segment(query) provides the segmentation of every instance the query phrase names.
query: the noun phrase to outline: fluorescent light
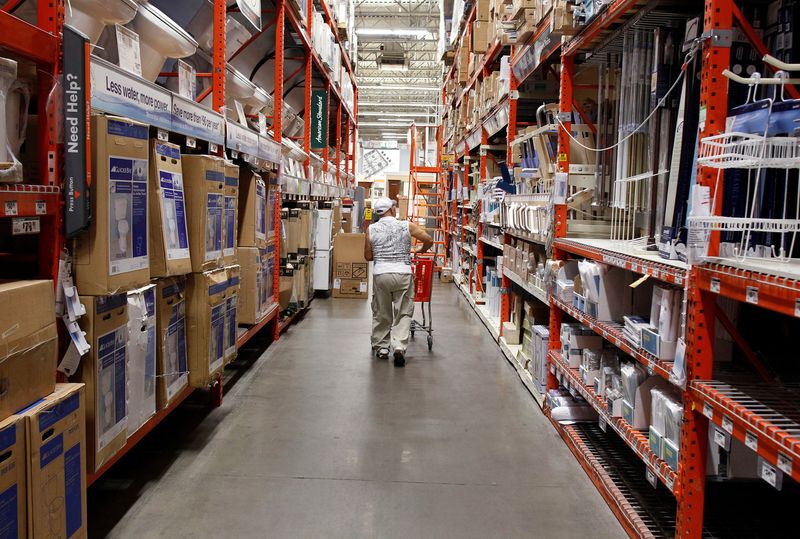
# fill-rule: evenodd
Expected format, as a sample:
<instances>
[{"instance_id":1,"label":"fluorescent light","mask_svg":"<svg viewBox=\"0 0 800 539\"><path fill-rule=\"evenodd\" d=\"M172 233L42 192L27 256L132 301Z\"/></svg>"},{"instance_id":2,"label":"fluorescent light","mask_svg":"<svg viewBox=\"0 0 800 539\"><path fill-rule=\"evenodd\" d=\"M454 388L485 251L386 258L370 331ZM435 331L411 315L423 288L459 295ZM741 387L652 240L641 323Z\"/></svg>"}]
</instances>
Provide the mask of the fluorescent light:
<instances>
[{"instance_id":1,"label":"fluorescent light","mask_svg":"<svg viewBox=\"0 0 800 539\"><path fill-rule=\"evenodd\" d=\"M367 102L359 100L358 104L359 107L366 106L374 106L397 107L405 107L414 108L418 107L423 108L437 108L442 106L436 103L432 104L420 103L421 102L413 103L404 103L382 102Z\"/></svg>"},{"instance_id":2,"label":"fluorescent light","mask_svg":"<svg viewBox=\"0 0 800 539\"><path fill-rule=\"evenodd\" d=\"M359 112L358 117L364 116L365 117L370 116L393 117L398 118L417 117L432 116L436 116L436 113L420 112L393 113L389 112L368 112Z\"/></svg>"},{"instance_id":3,"label":"fluorescent light","mask_svg":"<svg viewBox=\"0 0 800 539\"><path fill-rule=\"evenodd\" d=\"M366 89L398 90L428 91L439 91L442 89L438 87L425 87L406 85L358 85L359 90Z\"/></svg>"},{"instance_id":4,"label":"fluorescent light","mask_svg":"<svg viewBox=\"0 0 800 539\"><path fill-rule=\"evenodd\" d=\"M425 29L413 28L359 28L355 30L358 35L381 36L399 36L422 37L432 37L431 32Z\"/></svg>"},{"instance_id":5,"label":"fluorescent light","mask_svg":"<svg viewBox=\"0 0 800 539\"><path fill-rule=\"evenodd\" d=\"M397 127L408 127L413 123L410 119L406 122L391 122L387 123L383 122L359 122L359 127L370 126L374 126L379 127L383 126L390 127L394 126Z\"/></svg>"}]
</instances>

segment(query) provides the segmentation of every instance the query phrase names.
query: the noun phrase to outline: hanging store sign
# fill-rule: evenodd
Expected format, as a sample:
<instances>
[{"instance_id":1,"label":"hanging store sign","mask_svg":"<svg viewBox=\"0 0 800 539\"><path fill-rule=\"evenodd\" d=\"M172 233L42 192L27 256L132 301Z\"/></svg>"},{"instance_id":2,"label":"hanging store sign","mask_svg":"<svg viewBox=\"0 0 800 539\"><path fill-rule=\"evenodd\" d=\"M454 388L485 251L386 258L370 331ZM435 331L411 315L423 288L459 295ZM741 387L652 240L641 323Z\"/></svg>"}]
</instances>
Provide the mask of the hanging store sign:
<instances>
[{"instance_id":1,"label":"hanging store sign","mask_svg":"<svg viewBox=\"0 0 800 539\"><path fill-rule=\"evenodd\" d=\"M88 194L91 183L91 168L88 162L90 151L87 143L89 131L89 116L86 109L86 98L88 90L87 75L89 52L89 43L87 38L82 34L65 25L63 31L63 65L64 93L63 97L64 135L64 166L65 222L65 236L70 238L88 227L90 220L90 207Z\"/></svg>"},{"instance_id":2,"label":"hanging store sign","mask_svg":"<svg viewBox=\"0 0 800 539\"><path fill-rule=\"evenodd\" d=\"M259 135L255 132L241 126L233 121L226 122L227 129L226 144L227 148L252 157L258 157L259 153Z\"/></svg>"},{"instance_id":3,"label":"hanging store sign","mask_svg":"<svg viewBox=\"0 0 800 539\"><path fill-rule=\"evenodd\" d=\"M259 139L259 157L264 160L268 161L275 164L280 164L282 160L281 146L270 137L260 136Z\"/></svg>"},{"instance_id":4,"label":"hanging store sign","mask_svg":"<svg viewBox=\"0 0 800 539\"><path fill-rule=\"evenodd\" d=\"M327 144L327 131L328 107L327 92L324 90L312 90L311 101L311 140L310 147L317 150L325 148Z\"/></svg>"}]
</instances>

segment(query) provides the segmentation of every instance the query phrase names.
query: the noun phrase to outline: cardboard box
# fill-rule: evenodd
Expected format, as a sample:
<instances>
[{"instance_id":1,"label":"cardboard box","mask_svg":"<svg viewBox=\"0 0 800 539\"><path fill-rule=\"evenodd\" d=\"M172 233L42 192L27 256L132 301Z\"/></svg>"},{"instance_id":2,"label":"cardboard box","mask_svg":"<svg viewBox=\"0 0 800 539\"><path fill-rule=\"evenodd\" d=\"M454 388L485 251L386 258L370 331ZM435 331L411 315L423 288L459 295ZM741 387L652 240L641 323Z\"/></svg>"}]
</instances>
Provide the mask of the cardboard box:
<instances>
[{"instance_id":1,"label":"cardboard box","mask_svg":"<svg viewBox=\"0 0 800 539\"><path fill-rule=\"evenodd\" d=\"M3 460L0 469L0 521L0 536L12 538L23 539L27 537L27 481L26 477L28 456L26 450L25 417L20 415L13 415L0 422L0 456Z\"/></svg>"},{"instance_id":2,"label":"cardboard box","mask_svg":"<svg viewBox=\"0 0 800 539\"><path fill-rule=\"evenodd\" d=\"M364 243L366 239L366 234L359 233L357 234L341 234L337 235L334 242L333 263L333 298L342 298L366 299L368 295L369 273L369 266L364 256Z\"/></svg>"},{"instance_id":3,"label":"cardboard box","mask_svg":"<svg viewBox=\"0 0 800 539\"><path fill-rule=\"evenodd\" d=\"M156 285L149 285L138 290L129 292L127 296L128 328L129 339L126 370L126 405L128 412L127 437L131 436L149 419L156 413L156 358L157 354Z\"/></svg>"},{"instance_id":4,"label":"cardboard box","mask_svg":"<svg viewBox=\"0 0 800 539\"><path fill-rule=\"evenodd\" d=\"M298 238L298 254L303 255L307 255L311 253L312 225L312 211L308 209L299 209Z\"/></svg>"},{"instance_id":5,"label":"cardboard box","mask_svg":"<svg viewBox=\"0 0 800 539\"><path fill-rule=\"evenodd\" d=\"M238 323L246 325L255 325L263 319L273 302L272 293L272 272L274 268L274 246L269 250L264 250L251 247L241 247L240 251L241 273L241 287L238 305Z\"/></svg>"},{"instance_id":6,"label":"cardboard box","mask_svg":"<svg viewBox=\"0 0 800 539\"><path fill-rule=\"evenodd\" d=\"M149 216L150 266L150 277L162 277L185 274L191 271L191 262L180 150L180 146L155 140L151 144L149 185L150 189Z\"/></svg>"},{"instance_id":7,"label":"cardboard box","mask_svg":"<svg viewBox=\"0 0 800 539\"><path fill-rule=\"evenodd\" d=\"M475 15L476 20L490 20L491 0L476 0Z\"/></svg>"},{"instance_id":8,"label":"cardboard box","mask_svg":"<svg viewBox=\"0 0 800 539\"><path fill-rule=\"evenodd\" d=\"M182 155L187 211L187 221L189 232L192 272L202 272L221 267L223 260L222 241L225 174L224 160L218 157L203 155Z\"/></svg>"},{"instance_id":9,"label":"cardboard box","mask_svg":"<svg viewBox=\"0 0 800 539\"><path fill-rule=\"evenodd\" d=\"M267 204L268 196L268 190L267 185L262 177L251 170L246 168L240 168L240 175L238 213L239 223L238 247L248 247L265 248L268 242L268 223L271 211Z\"/></svg>"},{"instance_id":10,"label":"cardboard box","mask_svg":"<svg viewBox=\"0 0 800 539\"><path fill-rule=\"evenodd\" d=\"M23 281L0 281L0 305L5 306L0 311L0 354L0 378L2 385L0 396L0 418L6 417L52 392L54 388L58 348L58 336L56 326L53 280L27 280Z\"/></svg>"},{"instance_id":11,"label":"cardboard box","mask_svg":"<svg viewBox=\"0 0 800 539\"><path fill-rule=\"evenodd\" d=\"M93 219L88 231L78 237L73 263L76 285L81 294L99 296L137 288L148 283L150 277L148 241L148 126L128 119L102 115L92 116L92 147L94 178L92 184L92 209Z\"/></svg>"},{"instance_id":12,"label":"cardboard box","mask_svg":"<svg viewBox=\"0 0 800 539\"><path fill-rule=\"evenodd\" d=\"M184 277L158 279L157 284L156 298L157 312L157 355L156 372L158 377L156 385L158 409L162 409L170 405L175 399L188 385L188 367L186 329L186 304L185 291L186 281Z\"/></svg>"},{"instance_id":13,"label":"cardboard box","mask_svg":"<svg viewBox=\"0 0 800 539\"><path fill-rule=\"evenodd\" d=\"M225 301L225 340L224 361L226 364L236 358L237 354L238 320L238 303L240 295L240 265L233 265L225 267L227 274L228 284Z\"/></svg>"},{"instance_id":14,"label":"cardboard box","mask_svg":"<svg viewBox=\"0 0 800 539\"><path fill-rule=\"evenodd\" d=\"M281 274L279 281L279 307L282 312L289 308L294 287L294 279L293 275L285 275Z\"/></svg>"},{"instance_id":15,"label":"cardboard box","mask_svg":"<svg viewBox=\"0 0 800 539\"><path fill-rule=\"evenodd\" d=\"M353 215L352 208L347 207L342 209L342 224L341 229L345 234L349 234L353 233Z\"/></svg>"},{"instance_id":16,"label":"cardboard box","mask_svg":"<svg viewBox=\"0 0 800 539\"><path fill-rule=\"evenodd\" d=\"M290 208L288 219L285 220L284 225L286 236L286 248L288 256L294 258L299 254L301 226L300 223L300 210L295 208Z\"/></svg>"},{"instance_id":17,"label":"cardboard box","mask_svg":"<svg viewBox=\"0 0 800 539\"><path fill-rule=\"evenodd\" d=\"M125 445L127 438L128 416L126 401L126 371L129 340L128 329L127 294L123 293L110 296L82 296L81 300L88 312L80 320L81 329L86 332L86 339L92 348L81 360L80 366L72 379L84 383L86 387L86 436L87 469L96 471Z\"/></svg>"},{"instance_id":18,"label":"cardboard box","mask_svg":"<svg viewBox=\"0 0 800 539\"><path fill-rule=\"evenodd\" d=\"M490 23L486 20L475 20L472 25L472 51L476 53L484 53L488 50L489 40L489 31Z\"/></svg>"},{"instance_id":19,"label":"cardboard box","mask_svg":"<svg viewBox=\"0 0 800 539\"><path fill-rule=\"evenodd\" d=\"M28 455L27 464L28 536L32 538L50 537L82 538L87 536L86 490L85 405L84 384L57 384L54 392L21 413L25 418L26 443Z\"/></svg>"},{"instance_id":20,"label":"cardboard box","mask_svg":"<svg viewBox=\"0 0 800 539\"><path fill-rule=\"evenodd\" d=\"M196 388L205 388L222 369L224 365L225 349L225 318L226 300L228 293L228 277L226 269L222 268L201 273L193 273L188 276L187 291L187 331L189 378L189 384Z\"/></svg>"},{"instance_id":21,"label":"cardboard box","mask_svg":"<svg viewBox=\"0 0 800 539\"><path fill-rule=\"evenodd\" d=\"M223 262L226 266L231 265L238 264L238 215L239 193L239 167L232 163L226 161L224 166L225 174L224 199L223 238Z\"/></svg>"},{"instance_id":22,"label":"cardboard box","mask_svg":"<svg viewBox=\"0 0 800 539\"><path fill-rule=\"evenodd\" d=\"M398 219L403 220L408 220L409 201L409 197L403 196L398 196Z\"/></svg>"}]
</instances>

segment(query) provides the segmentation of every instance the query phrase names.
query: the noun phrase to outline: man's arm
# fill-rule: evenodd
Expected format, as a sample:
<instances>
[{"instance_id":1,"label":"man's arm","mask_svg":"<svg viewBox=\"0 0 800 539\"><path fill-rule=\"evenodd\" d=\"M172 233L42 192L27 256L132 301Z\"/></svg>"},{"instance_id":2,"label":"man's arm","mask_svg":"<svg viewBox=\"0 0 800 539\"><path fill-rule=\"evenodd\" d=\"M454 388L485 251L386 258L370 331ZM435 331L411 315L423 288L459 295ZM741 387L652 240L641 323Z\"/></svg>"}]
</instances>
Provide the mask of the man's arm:
<instances>
[{"instance_id":1,"label":"man's arm","mask_svg":"<svg viewBox=\"0 0 800 539\"><path fill-rule=\"evenodd\" d=\"M433 245L433 240L426 230L420 226L414 223L409 223L409 232L412 237L422 242L422 246L415 253L421 254L427 252Z\"/></svg>"},{"instance_id":2,"label":"man's arm","mask_svg":"<svg viewBox=\"0 0 800 539\"><path fill-rule=\"evenodd\" d=\"M373 253L370 239L369 234L369 227L368 227L365 234L364 257L366 261L373 261Z\"/></svg>"}]
</instances>

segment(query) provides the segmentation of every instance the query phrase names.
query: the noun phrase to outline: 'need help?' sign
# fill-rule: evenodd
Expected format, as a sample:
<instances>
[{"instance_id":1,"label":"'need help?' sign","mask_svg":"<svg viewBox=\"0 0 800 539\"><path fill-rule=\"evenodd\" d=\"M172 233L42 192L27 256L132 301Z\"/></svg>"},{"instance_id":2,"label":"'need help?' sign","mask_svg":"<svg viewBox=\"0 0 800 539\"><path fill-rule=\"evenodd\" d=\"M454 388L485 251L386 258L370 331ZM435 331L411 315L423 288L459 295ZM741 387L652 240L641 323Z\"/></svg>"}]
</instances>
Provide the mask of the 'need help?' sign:
<instances>
[{"instance_id":1,"label":"'need help?' sign","mask_svg":"<svg viewBox=\"0 0 800 539\"><path fill-rule=\"evenodd\" d=\"M323 149L327 144L327 133L328 103L327 92L323 90L312 90L311 101L311 149Z\"/></svg>"}]
</instances>

